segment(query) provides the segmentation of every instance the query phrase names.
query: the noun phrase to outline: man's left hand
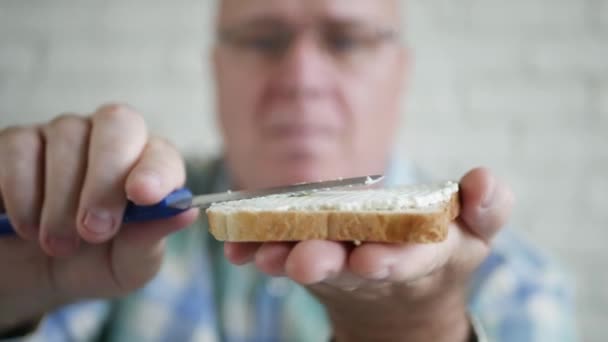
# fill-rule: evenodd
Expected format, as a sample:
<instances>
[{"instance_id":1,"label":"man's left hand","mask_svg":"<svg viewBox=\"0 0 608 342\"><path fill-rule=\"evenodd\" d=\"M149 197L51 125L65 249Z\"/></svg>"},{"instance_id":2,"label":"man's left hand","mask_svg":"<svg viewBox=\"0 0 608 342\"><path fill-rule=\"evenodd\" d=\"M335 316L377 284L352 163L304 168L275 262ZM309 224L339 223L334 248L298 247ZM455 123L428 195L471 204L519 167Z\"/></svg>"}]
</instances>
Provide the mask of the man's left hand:
<instances>
[{"instance_id":1,"label":"man's left hand","mask_svg":"<svg viewBox=\"0 0 608 342\"><path fill-rule=\"evenodd\" d=\"M433 244L396 244L364 243L358 247L348 243L316 240L293 243L225 243L225 256L234 264L243 264L253 261L261 271L273 276L287 276L306 287L325 305L332 323L336 340L356 341L361 340L455 341L466 340L469 330L466 308L467 302L467 286L474 271L490 252L492 239L509 218L514 200L511 190L485 169L473 169L463 177L460 183L461 201L462 205L460 215L450 226L447 239L442 242Z\"/></svg>"}]
</instances>

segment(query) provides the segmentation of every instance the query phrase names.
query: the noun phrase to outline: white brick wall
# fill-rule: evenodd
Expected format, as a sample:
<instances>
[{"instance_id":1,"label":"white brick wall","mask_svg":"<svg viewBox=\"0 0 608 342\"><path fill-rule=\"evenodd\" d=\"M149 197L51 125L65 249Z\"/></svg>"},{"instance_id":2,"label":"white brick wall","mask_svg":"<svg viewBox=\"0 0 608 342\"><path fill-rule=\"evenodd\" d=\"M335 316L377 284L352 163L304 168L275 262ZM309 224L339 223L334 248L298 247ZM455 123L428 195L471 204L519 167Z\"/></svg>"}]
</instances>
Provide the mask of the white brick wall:
<instances>
[{"instance_id":1,"label":"white brick wall","mask_svg":"<svg viewBox=\"0 0 608 342\"><path fill-rule=\"evenodd\" d=\"M495 0L470 0L471 8L471 19L474 27L482 28L486 30L496 30L501 33L505 32L542 37L548 34L569 34L586 31L588 18L588 6L590 2L586 1L558 0L513 0L509 1Z\"/></svg>"},{"instance_id":2,"label":"white brick wall","mask_svg":"<svg viewBox=\"0 0 608 342\"><path fill-rule=\"evenodd\" d=\"M604 0L597 0L592 2L591 1L591 6L592 10L595 15L593 16L594 24L593 28L604 33L605 34L608 30L608 2Z\"/></svg>"},{"instance_id":3,"label":"white brick wall","mask_svg":"<svg viewBox=\"0 0 608 342\"><path fill-rule=\"evenodd\" d=\"M603 341L608 334L608 298L606 269L608 224L608 0L409 0L407 10L408 37L415 58L410 91L404 99L407 110L398 145L439 177L454 177L479 164L488 165L511 181L520 201L512 223L525 235L561 260L574 273L579 283L581 325L587 341ZM218 145L206 57L211 37L209 23L212 12L209 0L129 0L83 1L1 0L0 5L0 126L44 120L64 111L88 112L104 101L126 101L143 110L153 129L175 141L184 150L211 153Z\"/></svg>"}]
</instances>

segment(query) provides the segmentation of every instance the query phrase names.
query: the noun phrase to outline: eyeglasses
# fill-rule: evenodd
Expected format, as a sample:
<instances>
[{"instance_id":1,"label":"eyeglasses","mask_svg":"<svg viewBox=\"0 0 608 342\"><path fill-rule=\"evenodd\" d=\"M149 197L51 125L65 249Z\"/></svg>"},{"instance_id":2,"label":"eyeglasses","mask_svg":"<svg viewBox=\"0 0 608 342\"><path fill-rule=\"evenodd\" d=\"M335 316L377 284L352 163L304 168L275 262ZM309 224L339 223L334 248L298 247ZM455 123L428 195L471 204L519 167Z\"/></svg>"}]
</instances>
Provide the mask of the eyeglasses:
<instances>
[{"instance_id":1,"label":"eyeglasses","mask_svg":"<svg viewBox=\"0 0 608 342\"><path fill-rule=\"evenodd\" d=\"M374 53L386 45L398 42L398 31L391 28L377 28L362 24L344 25L322 25L318 27L311 26L298 29L288 25L272 23L263 23L231 28L222 28L219 32L218 41L222 44L237 50L239 58L260 62L275 62L282 59L294 44L298 38L308 33L312 33L317 47L333 60L340 63L351 63L365 59L373 59Z\"/></svg>"}]
</instances>

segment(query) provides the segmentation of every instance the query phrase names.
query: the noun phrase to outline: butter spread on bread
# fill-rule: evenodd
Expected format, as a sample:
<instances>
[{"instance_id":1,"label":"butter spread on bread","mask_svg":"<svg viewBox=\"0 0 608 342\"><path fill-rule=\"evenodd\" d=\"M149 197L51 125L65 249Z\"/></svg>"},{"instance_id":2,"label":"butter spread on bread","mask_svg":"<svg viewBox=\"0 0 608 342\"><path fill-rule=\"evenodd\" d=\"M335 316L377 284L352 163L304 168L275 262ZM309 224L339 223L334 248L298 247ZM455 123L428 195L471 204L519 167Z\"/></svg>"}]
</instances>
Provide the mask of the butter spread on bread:
<instances>
[{"instance_id":1,"label":"butter spread on bread","mask_svg":"<svg viewBox=\"0 0 608 342\"><path fill-rule=\"evenodd\" d=\"M443 241L447 235L448 225L459 213L458 182L447 182L399 186L390 188L323 190L273 195L214 204L207 209L210 231L216 239L224 241L258 242L269 241L295 241L315 239L346 241L403 242L426 243Z\"/></svg>"}]
</instances>

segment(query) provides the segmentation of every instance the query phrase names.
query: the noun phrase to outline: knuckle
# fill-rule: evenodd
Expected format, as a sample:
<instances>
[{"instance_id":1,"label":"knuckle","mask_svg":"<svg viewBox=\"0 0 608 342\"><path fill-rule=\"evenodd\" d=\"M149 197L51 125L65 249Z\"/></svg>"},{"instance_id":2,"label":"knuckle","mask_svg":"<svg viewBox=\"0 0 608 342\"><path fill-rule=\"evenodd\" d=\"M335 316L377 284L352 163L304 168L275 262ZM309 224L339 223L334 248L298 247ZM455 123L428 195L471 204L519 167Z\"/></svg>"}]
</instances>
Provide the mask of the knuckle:
<instances>
[{"instance_id":1,"label":"knuckle","mask_svg":"<svg viewBox=\"0 0 608 342\"><path fill-rule=\"evenodd\" d=\"M36 152L40 150L42 143L39 131L36 127L30 126L13 126L4 129L0 134L0 147L4 153L27 153Z\"/></svg>"},{"instance_id":2,"label":"knuckle","mask_svg":"<svg viewBox=\"0 0 608 342\"><path fill-rule=\"evenodd\" d=\"M43 129L45 137L50 138L60 137L65 138L72 138L81 137L88 134L90 124L86 118L73 114L64 114L55 118L47 125Z\"/></svg>"},{"instance_id":3,"label":"knuckle","mask_svg":"<svg viewBox=\"0 0 608 342\"><path fill-rule=\"evenodd\" d=\"M135 110L129 106L125 104L114 103L110 103L101 106L94 115L94 120L104 121L111 122L132 122L138 124L143 124L144 122L143 116Z\"/></svg>"},{"instance_id":4,"label":"knuckle","mask_svg":"<svg viewBox=\"0 0 608 342\"><path fill-rule=\"evenodd\" d=\"M26 127L22 126L12 125L14 126L9 126L4 128L1 130L0 131L0 136L2 137L9 136L15 134L16 134L24 128Z\"/></svg>"},{"instance_id":5,"label":"knuckle","mask_svg":"<svg viewBox=\"0 0 608 342\"><path fill-rule=\"evenodd\" d=\"M108 103L101 105L96 112L96 113L100 114L113 115L119 115L125 112L132 111L132 109L128 105L121 103Z\"/></svg>"},{"instance_id":6,"label":"knuckle","mask_svg":"<svg viewBox=\"0 0 608 342\"><path fill-rule=\"evenodd\" d=\"M166 138L157 136L153 136L150 140L149 142L153 147L157 149L161 149L165 151L177 152L177 150L175 146L168 140Z\"/></svg>"}]
</instances>

